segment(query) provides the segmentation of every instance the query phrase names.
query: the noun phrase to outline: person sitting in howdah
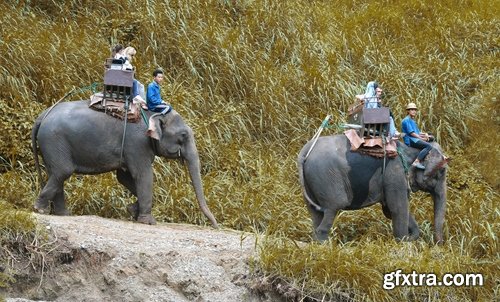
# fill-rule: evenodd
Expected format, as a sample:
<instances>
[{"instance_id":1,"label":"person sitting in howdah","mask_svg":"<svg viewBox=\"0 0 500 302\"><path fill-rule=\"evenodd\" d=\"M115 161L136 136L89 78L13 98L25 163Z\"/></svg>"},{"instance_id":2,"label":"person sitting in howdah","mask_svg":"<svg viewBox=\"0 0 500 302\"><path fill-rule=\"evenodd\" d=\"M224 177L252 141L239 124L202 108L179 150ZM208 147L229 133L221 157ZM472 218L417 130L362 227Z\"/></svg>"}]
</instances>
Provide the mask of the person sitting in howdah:
<instances>
[{"instance_id":1,"label":"person sitting in howdah","mask_svg":"<svg viewBox=\"0 0 500 302\"><path fill-rule=\"evenodd\" d=\"M376 81L371 81L366 85L365 93L360 95L356 95L356 98L363 101L365 108L381 108L381 98L383 90ZM391 111L388 112L390 113L389 120L389 137L397 139L400 134L396 129L393 116Z\"/></svg>"}]
</instances>

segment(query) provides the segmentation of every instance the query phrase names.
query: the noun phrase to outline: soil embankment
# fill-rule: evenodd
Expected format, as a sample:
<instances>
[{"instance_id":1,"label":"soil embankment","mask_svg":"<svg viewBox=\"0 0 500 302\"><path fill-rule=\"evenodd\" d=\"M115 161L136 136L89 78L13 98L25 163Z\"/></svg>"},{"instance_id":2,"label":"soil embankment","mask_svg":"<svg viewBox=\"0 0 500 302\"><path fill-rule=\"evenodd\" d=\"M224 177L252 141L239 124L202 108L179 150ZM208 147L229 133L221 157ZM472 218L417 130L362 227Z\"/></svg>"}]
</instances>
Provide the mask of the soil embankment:
<instances>
[{"instance_id":1,"label":"soil embankment","mask_svg":"<svg viewBox=\"0 0 500 302\"><path fill-rule=\"evenodd\" d=\"M42 279L35 282L26 276L31 282L24 282L18 278L12 292L7 293L8 301L29 301L24 299L55 301L170 301L174 302L193 301L246 301L251 302L282 300L272 293L259 293L250 289L252 285L249 263L255 255L255 238L236 231L224 230L215 230L211 228L180 224L160 224L153 226L92 216L57 216L37 215L37 219L44 224L53 236L54 250L46 256L56 260L46 267Z\"/></svg>"}]
</instances>

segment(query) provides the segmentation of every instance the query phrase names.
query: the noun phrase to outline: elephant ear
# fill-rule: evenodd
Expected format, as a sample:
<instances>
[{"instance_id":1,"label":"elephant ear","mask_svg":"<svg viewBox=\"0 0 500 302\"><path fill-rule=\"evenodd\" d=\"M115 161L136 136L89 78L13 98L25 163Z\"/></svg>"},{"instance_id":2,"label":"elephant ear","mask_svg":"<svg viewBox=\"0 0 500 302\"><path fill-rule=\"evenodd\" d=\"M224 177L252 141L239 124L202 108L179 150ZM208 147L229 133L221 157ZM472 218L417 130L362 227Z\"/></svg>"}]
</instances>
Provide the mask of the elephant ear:
<instances>
[{"instance_id":1,"label":"elephant ear","mask_svg":"<svg viewBox=\"0 0 500 302\"><path fill-rule=\"evenodd\" d=\"M161 128L159 124L159 119L155 118L157 116L161 115L161 113L154 113L149 119L149 127L147 131L147 136L148 136L159 141L161 133Z\"/></svg>"},{"instance_id":2,"label":"elephant ear","mask_svg":"<svg viewBox=\"0 0 500 302\"><path fill-rule=\"evenodd\" d=\"M445 156L442 152L440 146L435 143L433 146L434 148L429 153L426 158L426 161L430 161L426 164L425 163L426 168L424 172L425 177L432 177L438 171L446 166L450 160L450 158Z\"/></svg>"}]
</instances>

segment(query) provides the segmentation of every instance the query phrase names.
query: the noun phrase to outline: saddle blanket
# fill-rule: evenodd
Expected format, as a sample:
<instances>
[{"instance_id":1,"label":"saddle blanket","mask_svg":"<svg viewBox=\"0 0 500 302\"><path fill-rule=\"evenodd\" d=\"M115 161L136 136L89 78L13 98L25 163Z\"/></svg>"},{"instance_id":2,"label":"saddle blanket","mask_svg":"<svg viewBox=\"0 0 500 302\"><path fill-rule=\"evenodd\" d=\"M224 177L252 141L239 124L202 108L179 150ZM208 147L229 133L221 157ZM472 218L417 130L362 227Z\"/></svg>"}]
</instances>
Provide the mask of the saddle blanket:
<instances>
[{"instance_id":1,"label":"saddle blanket","mask_svg":"<svg viewBox=\"0 0 500 302\"><path fill-rule=\"evenodd\" d=\"M102 111L109 115L113 117L118 118L123 120L125 115L125 102L121 100L111 99L104 99L102 93L94 93L90 98L89 107L93 109L98 111ZM131 100L129 103L129 108L127 114L127 121L135 123L140 120L140 107Z\"/></svg>"},{"instance_id":2,"label":"saddle blanket","mask_svg":"<svg viewBox=\"0 0 500 302\"><path fill-rule=\"evenodd\" d=\"M351 145L351 151L359 152L365 154L376 157L380 158L384 158L384 145L381 138L361 138L354 129L350 129L343 132L349 140ZM385 144L385 155L390 158L394 158L398 156L396 141L391 140Z\"/></svg>"}]
</instances>

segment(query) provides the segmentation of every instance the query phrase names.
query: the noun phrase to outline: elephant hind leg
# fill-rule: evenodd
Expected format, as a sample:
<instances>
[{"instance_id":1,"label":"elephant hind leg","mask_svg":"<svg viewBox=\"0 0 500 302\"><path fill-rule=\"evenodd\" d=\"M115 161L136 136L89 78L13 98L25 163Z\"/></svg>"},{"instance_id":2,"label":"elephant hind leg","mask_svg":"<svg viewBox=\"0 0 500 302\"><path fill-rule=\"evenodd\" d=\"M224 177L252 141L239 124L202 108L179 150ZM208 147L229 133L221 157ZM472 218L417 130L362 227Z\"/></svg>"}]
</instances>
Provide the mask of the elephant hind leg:
<instances>
[{"instance_id":1,"label":"elephant hind leg","mask_svg":"<svg viewBox=\"0 0 500 302\"><path fill-rule=\"evenodd\" d=\"M313 206L308 203L306 199L306 201L307 207L311 216L314 230L319 226L322 220L323 220L324 214L323 212L319 211Z\"/></svg>"},{"instance_id":2,"label":"elephant hind leg","mask_svg":"<svg viewBox=\"0 0 500 302\"><path fill-rule=\"evenodd\" d=\"M316 228L315 233L317 240L321 241L322 242L328 239L328 234L333 225L333 222L338 211L338 209L334 208L336 209L325 209L322 220L318 227Z\"/></svg>"},{"instance_id":3,"label":"elephant hind leg","mask_svg":"<svg viewBox=\"0 0 500 302\"><path fill-rule=\"evenodd\" d=\"M117 169L116 172L117 180L135 196L137 197L137 191L136 187L135 182L130 173L131 172L120 170L122 169ZM128 205L127 208L128 213L133 217L133 219L137 221L139 214L139 205L137 201L136 202Z\"/></svg>"},{"instance_id":4,"label":"elephant hind leg","mask_svg":"<svg viewBox=\"0 0 500 302\"><path fill-rule=\"evenodd\" d=\"M52 213L56 215L62 216L66 216L71 214L70 213L66 208L66 205L64 195L64 190L63 185L62 183L56 195L53 200L53 209Z\"/></svg>"},{"instance_id":5,"label":"elephant hind leg","mask_svg":"<svg viewBox=\"0 0 500 302\"><path fill-rule=\"evenodd\" d=\"M65 207L64 197L64 193L63 184L66 178L57 177L51 174L46 184L43 188L36 201L34 205L34 209L39 213L44 214L50 214L50 201L54 201L54 207L60 210Z\"/></svg>"}]
</instances>

